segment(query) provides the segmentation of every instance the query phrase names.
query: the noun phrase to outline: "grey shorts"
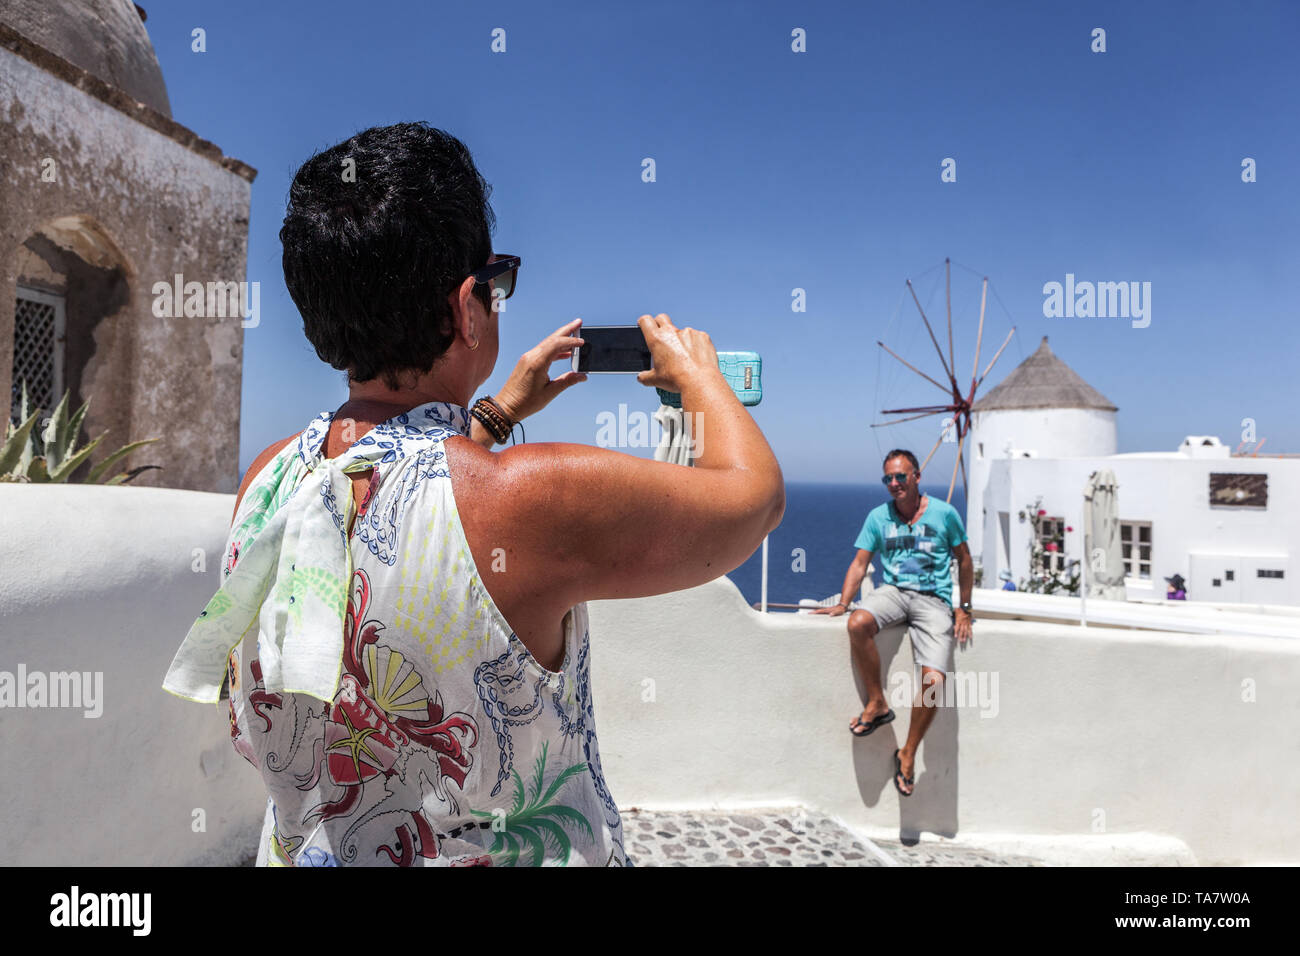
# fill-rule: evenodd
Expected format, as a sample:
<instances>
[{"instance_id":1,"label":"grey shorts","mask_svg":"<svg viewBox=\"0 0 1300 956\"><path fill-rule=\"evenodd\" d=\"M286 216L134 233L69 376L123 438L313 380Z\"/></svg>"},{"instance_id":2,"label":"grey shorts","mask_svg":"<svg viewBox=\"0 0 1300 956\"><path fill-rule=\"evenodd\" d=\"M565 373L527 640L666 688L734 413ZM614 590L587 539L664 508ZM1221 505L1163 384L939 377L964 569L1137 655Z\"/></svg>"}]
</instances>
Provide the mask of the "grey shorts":
<instances>
[{"instance_id":1,"label":"grey shorts","mask_svg":"<svg viewBox=\"0 0 1300 956\"><path fill-rule=\"evenodd\" d=\"M947 601L938 597L889 585L884 585L868 593L860 604L860 609L870 613L881 629L905 622L910 628L914 659L917 665L934 668L947 673L954 671L954 611Z\"/></svg>"}]
</instances>

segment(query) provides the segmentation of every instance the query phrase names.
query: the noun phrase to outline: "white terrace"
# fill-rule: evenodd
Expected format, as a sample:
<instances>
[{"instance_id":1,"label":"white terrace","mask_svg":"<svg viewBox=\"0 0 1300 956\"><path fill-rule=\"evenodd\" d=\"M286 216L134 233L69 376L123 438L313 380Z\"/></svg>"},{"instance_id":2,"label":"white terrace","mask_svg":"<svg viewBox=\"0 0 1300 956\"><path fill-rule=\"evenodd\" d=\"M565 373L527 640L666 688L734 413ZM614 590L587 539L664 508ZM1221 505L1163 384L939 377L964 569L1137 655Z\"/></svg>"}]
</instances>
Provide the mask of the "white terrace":
<instances>
[{"instance_id":1,"label":"white terrace","mask_svg":"<svg viewBox=\"0 0 1300 956\"><path fill-rule=\"evenodd\" d=\"M802 806L812 819L834 818L865 837L956 841L1056 861L1230 864L1300 863L1300 639L1227 628L1211 633L1078 626L1041 620L977 619L975 647L958 655L959 692L939 715L923 743L916 795L901 801L891 783L891 755L906 731L906 713L865 740L853 739L846 727L860 705L841 619L756 613L725 577L685 593L591 606L594 705L608 782L621 807L654 810ZM103 672L102 716L87 719L80 708L2 710L0 747L13 782L0 808L1 864L230 864L254 852L265 800L258 775L232 750L225 711L179 701L158 687L181 637L217 585L222 547L233 504L231 495L133 487L0 485L0 672ZM900 628L882 634L895 710L909 694L911 660Z\"/></svg>"}]
</instances>

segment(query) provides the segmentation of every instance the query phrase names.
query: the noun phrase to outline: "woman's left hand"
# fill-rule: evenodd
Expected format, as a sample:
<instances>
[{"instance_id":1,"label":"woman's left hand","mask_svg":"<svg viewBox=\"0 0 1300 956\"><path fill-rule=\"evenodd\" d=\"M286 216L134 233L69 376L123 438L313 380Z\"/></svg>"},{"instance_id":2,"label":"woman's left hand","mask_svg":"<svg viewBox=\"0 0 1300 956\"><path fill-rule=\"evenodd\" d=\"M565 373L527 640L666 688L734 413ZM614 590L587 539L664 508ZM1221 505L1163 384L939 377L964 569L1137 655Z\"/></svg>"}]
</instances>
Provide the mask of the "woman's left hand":
<instances>
[{"instance_id":1,"label":"woman's left hand","mask_svg":"<svg viewBox=\"0 0 1300 956\"><path fill-rule=\"evenodd\" d=\"M549 376L550 365L555 361L571 357L573 348L584 344L583 340L574 334L580 327L582 321L579 317L562 326L523 355L503 387L495 396L495 400L512 422L518 422L539 411L564 390L587 378L587 374L567 371L553 380Z\"/></svg>"}]
</instances>

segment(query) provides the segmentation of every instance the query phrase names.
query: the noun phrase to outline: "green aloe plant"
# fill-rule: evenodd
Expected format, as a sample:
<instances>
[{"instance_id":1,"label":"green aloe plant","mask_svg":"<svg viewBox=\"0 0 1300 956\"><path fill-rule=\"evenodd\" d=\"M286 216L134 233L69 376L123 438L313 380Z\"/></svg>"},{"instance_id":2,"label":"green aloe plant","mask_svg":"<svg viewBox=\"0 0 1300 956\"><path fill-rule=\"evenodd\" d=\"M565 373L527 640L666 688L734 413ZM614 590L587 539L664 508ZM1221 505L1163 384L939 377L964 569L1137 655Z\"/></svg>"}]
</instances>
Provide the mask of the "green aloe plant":
<instances>
[{"instance_id":1,"label":"green aloe plant","mask_svg":"<svg viewBox=\"0 0 1300 956\"><path fill-rule=\"evenodd\" d=\"M72 414L68 414L69 394L67 390L43 430L36 431L42 409L30 410L25 380L21 388L19 424L7 423L5 442L0 447L0 482L57 483L70 482L72 474L86 461L104 438L102 434L83 447L77 448L78 434L89 405L88 401ZM128 482L144 471L162 467L157 465L146 465L119 472L106 479L109 469L136 449L161 439L152 438L126 444L96 464L86 476L85 483L118 484Z\"/></svg>"},{"instance_id":2,"label":"green aloe plant","mask_svg":"<svg viewBox=\"0 0 1300 956\"><path fill-rule=\"evenodd\" d=\"M555 846L559 858L567 863L572 848L570 839L561 822L568 821L594 839L588 820L575 808L551 803L566 781L585 770L587 765L578 763L560 772L543 794L543 786L547 749L545 742L536 763L530 794L526 792L524 783L516 770L512 770L515 783L515 797L500 831L493 827L494 840L488 852L495 857L501 856L505 865L515 865L524 854L531 856L527 865L536 866L543 862L548 838ZM473 810L473 815L486 819L493 819L493 812Z\"/></svg>"}]
</instances>

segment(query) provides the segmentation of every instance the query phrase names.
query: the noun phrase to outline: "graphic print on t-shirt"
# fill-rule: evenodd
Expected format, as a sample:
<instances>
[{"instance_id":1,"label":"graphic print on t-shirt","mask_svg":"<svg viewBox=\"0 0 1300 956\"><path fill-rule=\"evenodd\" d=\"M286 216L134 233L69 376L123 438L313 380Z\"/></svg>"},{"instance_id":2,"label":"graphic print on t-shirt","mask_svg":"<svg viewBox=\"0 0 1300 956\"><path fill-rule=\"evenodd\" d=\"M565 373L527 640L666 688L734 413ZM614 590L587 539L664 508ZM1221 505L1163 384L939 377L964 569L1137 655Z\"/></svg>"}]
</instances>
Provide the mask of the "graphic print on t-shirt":
<instances>
[{"instance_id":1,"label":"graphic print on t-shirt","mask_svg":"<svg viewBox=\"0 0 1300 956\"><path fill-rule=\"evenodd\" d=\"M920 578L934 568L933 554L938 543L941 551L945 550L942 541L936 541L939 531L923 523L915 527L917 533L911 533L908 525L890 524L887 528L883 559L894 565L895 573Z\"/></svg>"},{"instance_id":2,"label":"graphic print on t-shirt","mask_svg":"<svg viewBox=\"0 0 1300 956\"><path fill-rule=\"evenodd\" d=\"M928 496L920 522L910 525L900 520L892 502L884 503L871 511L854 546L879 555L883 571L884 583L907 589L932 592L951 604L952 580L950 569L953 548L967 540L963 524L955 509L946 503Z\"/></svg>"}]
</instances>

